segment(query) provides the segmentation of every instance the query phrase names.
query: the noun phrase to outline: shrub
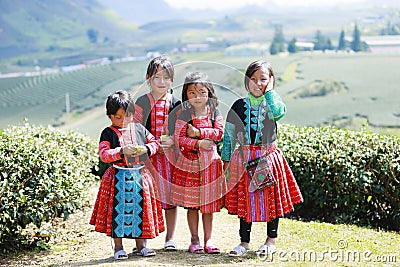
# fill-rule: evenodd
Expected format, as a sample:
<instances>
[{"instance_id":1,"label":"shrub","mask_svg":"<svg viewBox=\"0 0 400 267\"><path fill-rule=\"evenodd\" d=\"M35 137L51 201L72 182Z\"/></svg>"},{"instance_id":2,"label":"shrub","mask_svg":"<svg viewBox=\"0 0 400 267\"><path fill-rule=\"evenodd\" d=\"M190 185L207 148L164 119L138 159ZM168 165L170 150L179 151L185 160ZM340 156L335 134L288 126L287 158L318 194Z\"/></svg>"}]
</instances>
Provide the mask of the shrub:
<instances>
[{"instance_id":1,"label":"shrub","mask_svg":"<svg viewBox=\"0 0 400 267\"><path fill-rule=\"evenodd\" d=\"M345 84L342 82L330 79L325 79L327 80L317 80L310 83L300 88L290 92L288 95L288 97L297 99L298 98L321 97L331 94L345 93L348 90Z\"/></svg>"},{"instance_id":2,"label":"shrub","mask_svg":"<svg viewBox=\"0 0 400 267\"><path fill-rule=\"evenodd\" d=\"M299 184L305 201L296 208L296 214L306 218L342 223L352 223L395 230L400 230L400 179L400 140L397 136L382 135L360 131L341 130L330 127L301 127L282 125L279 129L279 145L288 161Z\"/></svg>"},{"instance_id":3,"label":"shrub","mask_svg":"<svg viewBox=\"0 0 400 267\"><path fill-rule=\"evenodd\" d=\"M93 140L83 135L72 131L64 132L50 128L31 126L26 124L22 126L10 126L0 132L0 199L1 203L0 210L0 246L4 249L5 247L20 246L24 239L29 238L23 236L22 231L28 224L32 223L39 227L42 223L57 217L67 218L69 214L84 205L87 195L88 189L94 178L91 172L91 168L98 163L97 147Z\"/></svg>"}]
</instances>

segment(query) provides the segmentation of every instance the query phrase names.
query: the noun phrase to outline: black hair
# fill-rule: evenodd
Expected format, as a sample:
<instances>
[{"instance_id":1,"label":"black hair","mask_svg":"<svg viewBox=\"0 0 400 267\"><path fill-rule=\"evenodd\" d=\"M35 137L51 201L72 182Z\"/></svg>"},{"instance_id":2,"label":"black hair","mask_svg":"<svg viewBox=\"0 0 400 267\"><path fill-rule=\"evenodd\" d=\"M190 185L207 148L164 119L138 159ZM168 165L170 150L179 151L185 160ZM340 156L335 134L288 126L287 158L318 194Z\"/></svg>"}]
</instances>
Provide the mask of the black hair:
<instances>
[{"instance_id":1,"label":"black hair","mask_svg":"<svg viewBox=\"0 0 400 267\"><path fill-rule=\"evenodd\" d=\"M109 95L108 95L106 103L106 113L109 118L111 114L112 115L115 115L120 108L121 108L127 113L129 113L134 114L135 110L133 102L132 102L130 94L127 91L123 90L119 90Z\"/></svg>"},{"instance_id":2,"label":"black hair","mask_svg":"<svg viewBox=\"0 0 400 267\"><path fill-rule=\"evenodd\" d=\"M271 64L268 62L260 60L258 60L253 62L247 67L247 68L244 79L244 84L247 91L249 91L249 84L251 76L258 70L262 68L266 68L267 69L269 73L269 77L274 77L273 81L273 85L275 88L275 77Z\"/></svg>"},{"instance_id":3,"label":"black hair","mask_svg":"<svg viewBox=\"0 0 400 267\"><path fill-rule=\"evenodd\" d=\"M210 106L211 112L213 115L218 105L218 98L216 94L213 86L208 77L205 73L201 72L190 72L186 74L186 75L184 83L182 90L182 101L183 105L185 108L189 108L190 104L188 100L187 92L189 85L194 84L195 89L197 85L201 85L207 88L208 92L208 99L207 104Z\"/></svg>"},{"instance_id":4,"label":"black hair","mask_svg":"<svg viewBox=\"0 0 400 267\"><path fill-rule=\"evenodd\" d=\"M147 69L146 75L149 79L153 78L151 77L157 73L158 66L159 67L160 67L164 70L165 70L168 76L171 80L173 83L174 77L174 69L173 65L171 61L168 57L164 56L159 56L154 58L153 58L150 62Z\"/></svg>"}]
</instances>

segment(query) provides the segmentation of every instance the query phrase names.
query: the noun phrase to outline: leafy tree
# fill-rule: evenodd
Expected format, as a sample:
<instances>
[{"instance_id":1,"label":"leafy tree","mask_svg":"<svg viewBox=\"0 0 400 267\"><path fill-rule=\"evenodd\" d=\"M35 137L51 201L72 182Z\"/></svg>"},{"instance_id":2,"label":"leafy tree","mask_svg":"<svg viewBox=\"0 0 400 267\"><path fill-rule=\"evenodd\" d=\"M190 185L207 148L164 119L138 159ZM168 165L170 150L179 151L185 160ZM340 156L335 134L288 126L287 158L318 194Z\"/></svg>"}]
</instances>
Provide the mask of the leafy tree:
<instances>
[{"instance_id":1,"label":"leafy tree","mask_svg":"<svg viewBox=\"0 0 400 267\"><path fill-rule=\"evenodd\" d=\"M314 42L314 50L323 50L324 44L324 39L323 35L322 35L320 30L317 30Z\"/></svg>"},{"instance_id":2,"label":"leafy tree","mask_svg":"<svg viewBox=\"0 0 400 267\"><path fill-rule=\"evenodd\" d=\"M289 42L288 47L288 52L290 53L294 53L298 52L298 47L296 46L296 42L297 42L296 38L294 38Z\"/></svg>"},{"instance_id":3,"label":"leafy tree","mask_svg":"<svg viewBox=\"0 0 400 267\"><path fill-rule=\"evenodd\" d=\"M363 45L361 41L361 33L359 29L358 28L357 23L354 28L353 35L353 39L351 43L351 49L356 52L364 51L363 50Z\"/></svg>"},{"instance_id":4,"label":"leafy tree","mask_svg":"<svg viewBox=\"0 0 400 267\"><path fill-rule=\"evenodd\" d=\"M315 39L314 42L314 50L320 50L324 51L326 50L330 50L333 48L331 40L327 37L323 35L322 34L320 30L319 29L316 33Z\"/></svg>"},{"instance_id":5,"label":"leafy tree","mask_svg":"<svg viewBox=\"0 0 400 267\"><path fill-rule=\"evenodd\" d=\"M271 55L275 55L279 53L279 49L277 44L273 42L272 42L270 46L270 53Z\"/></svg>"},{"instance_id":6,"label":"leafy tree","mask_svg":"<svg viewBox=\"0 0 400 267\"><path fill-rule=\"evenodd\" d=\"M345 33L343 29L342 30L340 34L338 46L338 50L341 51L346 49Z\"/></svg>"},{"instance_id":7,"label":"leafy tree","mask_svg":"<svg viewBox=\"0 0 400 267\"><path fill-rule=\"evenodd\" d=\"M392 25L392 22L389 20L387 23L386 27L380 31L380 35L399 35L400 33L400 24L396 24Z\"/></svg>"},{"instance_id":8,"label":"leafy tree","mask_svg":"<svg viewBox=\"0 0 400 267\"><path fill-rule=\"evenodd\" d=\"M285 42L282 27L281 25L276 25L275 27L275 31L273 40L270 47L270 54L273 55L286 51Z\"/></svg>"},{"instance_id":9,"label":"leafy tree","mask_svg":"<svg viewBox=\"0 0 400 267\"><path fill-rule=\"evenodd\" d=\"M87 35L89 39L90 43L97 43L98 35L98 31L97 31L93 29L88 29L87 31Z\"/></svg>"}]
</instances>

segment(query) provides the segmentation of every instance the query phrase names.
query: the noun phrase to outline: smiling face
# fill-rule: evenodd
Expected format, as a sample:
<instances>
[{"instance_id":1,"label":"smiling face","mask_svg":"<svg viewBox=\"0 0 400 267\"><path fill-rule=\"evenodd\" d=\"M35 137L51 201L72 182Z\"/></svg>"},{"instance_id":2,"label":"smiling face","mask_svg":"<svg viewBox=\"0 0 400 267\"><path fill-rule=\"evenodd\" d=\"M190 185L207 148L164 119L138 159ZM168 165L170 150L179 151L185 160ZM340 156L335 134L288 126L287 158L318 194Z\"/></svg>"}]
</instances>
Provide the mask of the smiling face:
<instances>
[{"instance_id":1,"label":"smiling face","mask_svg":"<svg viewBox=\"0 0 400 267\"><path fill-rule=\"evenodd\" d=\"M266 91L266 89L269 83L272 82L268 69L264 67L262 67L255 71L250 78L249 85L248 83L248 88L250 92L253 96L258 97L262 96Z\"/></svg>"},{"instance_id":2,"label":"smiling face","mask_svg":"<svg viewBox=\"0 0 400 267\"><path fill-rule=\"evenodd\" d=\"M196 109L201 109L205 107L207 103L208 97L208 89L203 85L199 83L195 84L189 84L187 90L187 97L190 104Z\"/></svg>"},{"instance_id":3,"label":"smiling face","mask_svg":"<svg viewBox=\"0 0 400 267\"><path fill-rule=\"evenodd\" d=\"M167 91L171 88L172 82L172 80L167 71L165 71L160 65L157 69L155 74L150 77L146 77L149 79L149 83L153 94L158 97L160 97L167 93Z\"/></svg>"}]
</instances>

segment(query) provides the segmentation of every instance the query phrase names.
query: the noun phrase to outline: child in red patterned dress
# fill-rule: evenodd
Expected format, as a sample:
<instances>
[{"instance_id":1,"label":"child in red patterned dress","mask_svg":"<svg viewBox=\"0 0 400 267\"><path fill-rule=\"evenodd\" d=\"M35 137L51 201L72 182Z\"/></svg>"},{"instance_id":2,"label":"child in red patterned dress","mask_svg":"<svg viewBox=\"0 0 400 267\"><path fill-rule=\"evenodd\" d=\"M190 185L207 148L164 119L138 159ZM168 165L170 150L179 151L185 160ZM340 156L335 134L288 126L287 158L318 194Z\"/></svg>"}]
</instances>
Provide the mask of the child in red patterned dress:
<instances>
[{"instance_id":1,"label":"child in red patterned dress","mask_svg":"<svg viewBox=\"0 0 400 267\"><path fill-rule=\"evenodd\" d=\"M172 62L166 56L159 56L152 59L148 66L146 74L146 79L150 89L149 93L139 96L135 103L136 107L135 120L144 125L148 131L152 133L160 144L160 148L157 154L150 157L153 166L152 170L157 182L158 189L164 211L167 231L166 234L164 248L165 251L177 251L177 246L173 240L177 219L177 211L176 206L172 205L170 198L170 183L172 179L172 171L175 158L174 143L172 137L176 113L182 102L172 94L172 85L174 78L174 68Z\"/></svg>"},{"instance_id":2,"label":"child in red patterned dress","mask_svg":"<svg viewBox=\"0 0 400 267\"><path fill-rule=\"evenodd\" d=\"M152 176L145 164L149 157L157 152L159 147L153 135L147 131L143 125L131 121L135 112L134 105L128 92L124 91L117 91L108 96L106 103L106 114L110 118L112 125L103 130L100 137L99 150L100 159L105 162L114 164L107 169L103 175L91 218L89 223L94 225L96 231L104 233L112 237L114 244L114 258L118 260L127 258L128 256L123 247L122 238L136 238L136 253L145 257L155 255L155 251L146 247L146 239L154 238L164 231L164 224L161 206L157 198Z\"/></svg>"},{"instance_id":3,"label":"child in red patterned dress","mask_svg":"<svg viewBox=\"0 0 400 267\"><path fill-rule=\"evenodd\" d=\"M246 71L244 81L245 87L248 92L247 97L236 100L229 111L227 116L223 140L222 155L227 178L229 191L225 197L228 213L237 215L240 219L240 227L239 234L242 242L229 252L229 256L243 256L250 248L249 244L252 222L267 222L267 238L257 251L257 255L265 257L275 252L276 240L278 232L279 218L292 211L295 204L302 202L303 198L292 172L285 158L275 142L277 135L277 122L286 114L286 107L275 89L275 76L270 63L263 61L255 61L249 65ZM266 156L270 171L275 179L274 185L254 190L251 186L254 181L247 171L245 164L263 156ZM257 178L269 177L266 172Z\"/></svg>"},{"instance_id":4,"label":"child in red patterned dress","mask_svg":"<svg viewBox=\"0 0 400 267\"><path fill-rule=\"evenodd\" d=\"M204 73L198 72L194 72L186 75L182 91L182 100L184 109L181 112L176 122L175 131L175 137L179 144L180 152L174 168L173 185L171 192L174 203L188 209L187 214L188 225L191 235L191 243L188 250L192 253L202 254L205 252L212 254L220 253L219 249L213 245L211 239L212 234L213 212L219 212L223 204L223 196L225 192L225 180L222 170L223 165L217 150L216 142L221 140L223 132L223 120L221 114L217 108L218 102L213 86ZM199 218L199 210L202 214L202 218L204 235L204 248L200 243L198 232Z\"/></svg>"}]
</instances>

